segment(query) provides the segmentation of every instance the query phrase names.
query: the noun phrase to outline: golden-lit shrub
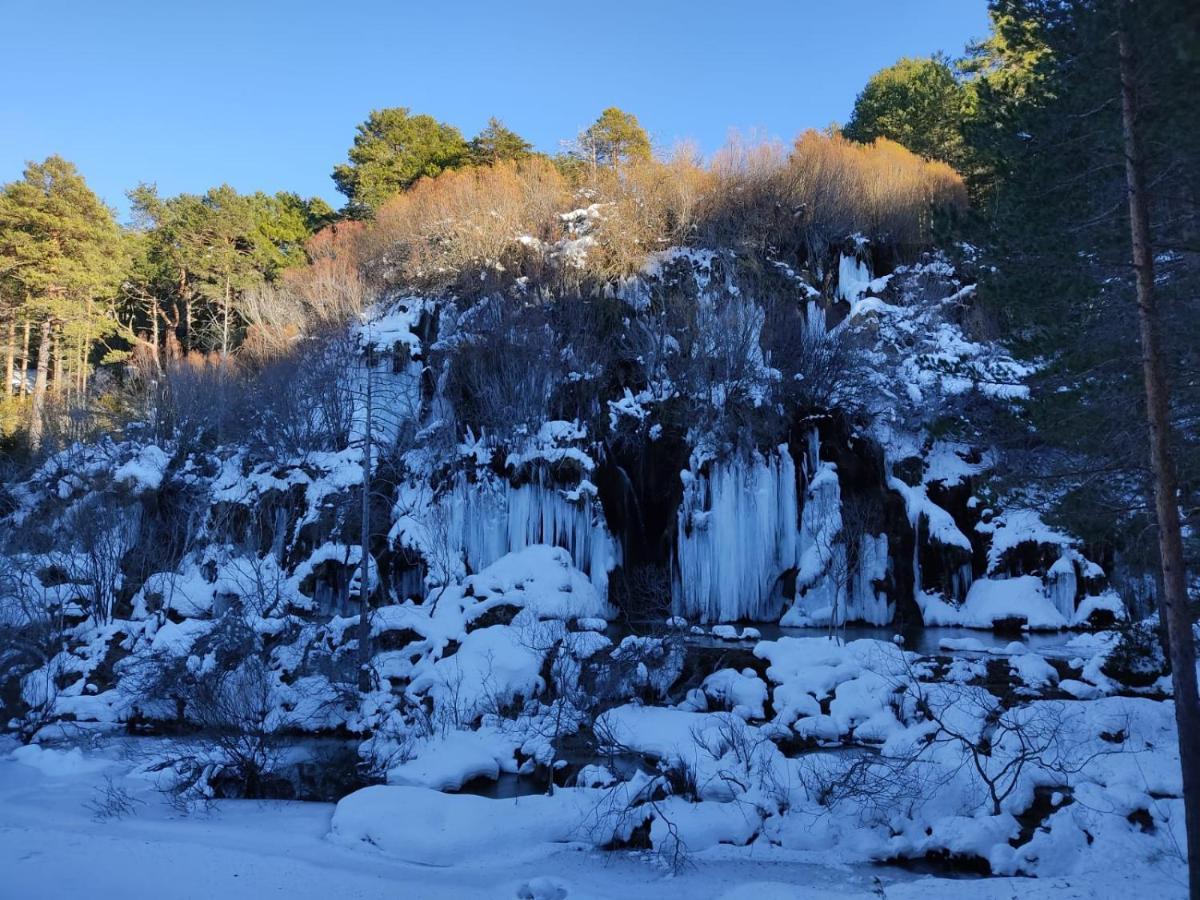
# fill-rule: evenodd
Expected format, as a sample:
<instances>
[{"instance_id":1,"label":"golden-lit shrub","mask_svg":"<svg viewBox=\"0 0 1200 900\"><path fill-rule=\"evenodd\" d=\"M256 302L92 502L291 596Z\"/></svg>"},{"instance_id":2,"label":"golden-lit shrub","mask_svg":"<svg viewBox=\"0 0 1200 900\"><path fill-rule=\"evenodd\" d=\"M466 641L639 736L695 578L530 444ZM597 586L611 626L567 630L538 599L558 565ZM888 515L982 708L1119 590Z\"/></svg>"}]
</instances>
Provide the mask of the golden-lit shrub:
<instances>
[{"instance_id":1,"label":"golden-lit shrub","mask_svg":"<svg viewBox=\"0 0 1200 900\"><path fill-rule=\"evenodd\" d=\"M701 203L701 241L710 247L728 247L736 250L754 253L765 251L772 240L793 219L788 178L786 151L780 143L768 140L752 140L733 132L728 142L714 157L710 169L713 179Z\"/></svg>"},{"instance_id":2,"label":"golden-lit shrub","mask_svg":"<svg viewBox=\"0 0 1200 900\"><path fill-rule=\"evenodd\" d=\"M410 190L393 197L382 206L359 244L364 267L371 281L381 285L398 284L430 290L447 289L469 270L500 270L504 259L522 246L521 238L552 239L558 226L557 214L568 207L567 183L551 163L538 157L525 160L449 171L431 179L423 179Z\"/></svg>"},{"instance_id":3,"label":"golden-lit shrub","mask_svg":"<svg viewBox=\"0 0 1200 900\"><path fill-rule=\"evenodd\" d=\"M627 276L643 266L650 252L694 242L696 223L704 197L710 189L712 176L691 153L683 150L666 162L651 160L639 161L616 170L608 168L598 171L590 189L602 205L591 233L597 244L587 255L583 268L585 275L599 279Z\"/></svg>"},{"instance_id":4,"label":"golden-lit shrub","mask_svg":"<svg viewBox=\"0 0 1200 900\"><path fill-rule=\"evenodd\" d=\"M817 260L854 232L898 250L911 250L929 243L935 207L964 207L966 194L961 178L945 164L925 160L885 138L864 146L834 134L807 131L788 149L778 142L735 138L706 166L687 148L667 160L640 160L617 167L598 167L577 174L575 189L554 163L541 157L443 172L390 199L352 241L353 255L313 256L313 268L324 266L335 280L346 281L341 265L359 265L371 287L484 294L524 277L534 286L552 290L611 282L641 269L650 253L672 246L689 245L734 249L758 259ZM346 305L330 301L330 307L344 314ZM308 281L321 285L325 276L311 275Z\"/></svg>"},{"instance_id":5,"label":"golden-lit shrub","mask_svg":"<svg viewBox=\"0 0 1200 900\"><path fill-rule=\"evenodd\" d=\"M944 163L928 161L883 138L867 145L852 142L839 135L806 131L795 142L788 155L775 143L747 143L735 138L714 158L713 171L717 180L706 205L705 237L715 245L762 251L773 249L819 257L829 244L857 231L877 242L906 247L924 244L930 239L931 213L938 206L965 207L967 194L961 178Z\"/></svg>"},{"instance_id":6,"label":"golden-lit shrub","mask_svg":"<svg viewBox=\"0 0 1200 900\"><path fill-rule=\"evenodd\" d=\"M360 315L369 296L362 276L359 244L365 233L365 223L350 221L326 227L312 237L306 245L308 264L285 269L276 282L261 284L245 292L238 309L246 324L246 334L238 353L249 361L265 361L287 353L300 338L324 331L340 329L346 321Z\"/></svg>"}]
</instances>

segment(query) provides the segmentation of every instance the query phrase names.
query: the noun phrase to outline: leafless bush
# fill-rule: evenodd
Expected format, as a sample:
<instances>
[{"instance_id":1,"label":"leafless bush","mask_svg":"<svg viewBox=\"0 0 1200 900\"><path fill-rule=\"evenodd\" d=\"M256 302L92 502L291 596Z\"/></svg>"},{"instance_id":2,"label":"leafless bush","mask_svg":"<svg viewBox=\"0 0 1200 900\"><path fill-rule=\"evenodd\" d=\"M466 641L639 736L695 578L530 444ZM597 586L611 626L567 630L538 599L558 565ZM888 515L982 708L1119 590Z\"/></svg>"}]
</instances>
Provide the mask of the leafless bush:
<instances>
[{"instance_id":1,"label":"leafless bush","mask_svg":"<svg viewBox=\"0 0 1200 900\"><path fill-rule=\"evenodd\" d=\"M127 789L114 783L112 777L105 775L104 785L96 788L94 797L84 803L85 807L91 811L96 822L103 822L119 820L134 814L146 802L132 795Z\"/></svg>"},{"instance_id":2,"label":"leafless bush","mask_svg":"<svg viewBox=\"0 0 1200 900\"><path fill-rule=\"evenodd\" d=\"M57 593L40 579L38 558L23 554L0 555L0 700L0 722L6 721L21 708L25 713L20 729L22 739L29 740L44 725L53 720L61 666L57 661L66 649L67 633L66 611ZM7 709L7 701L15 701L16 708ZM29 684L26 679L34 679L35 683Z\"/></svg>"},{"instance_id":3,"label":"leafless bush","mask_svg":"<svg viewBox=\"0 0 1200 900\"><path fill-rule=\"evenodd\" d=\"M858 407L853 391L862 378L862 355L850 345L844 331L826 329L823 315L797 302L776 295L765 301L765 314L762 332L762 346L769 364L780 372L781 378L777 388L778 395L786 407L817 412L828 411L836 405L852 416Z\"/></svg>"},{"instance_id":4,"label":"leafless bush","mask_svg":"<svg viewBox=\"0 0 1200 900\"><path fill-rule=\"evenodd\" d=\"M545 418L559 369L554 338L543 316L536 310L497 300L480 302L460 323L462 330L460 341L450 362L446 390L461 426L486 429L489 435L502 439L522 430L532 433Z\"/></svg>"},{"instance_id":5,"label":"leafless bush","mask_svg":"<svg viewBox=\"0 0 1200 900\"><path fill-rule=\"evenodd\" d=\"M192 449L230 439L238 432L238 417L242 385L237 366L231 358L193 353L185 357L169 361L164 367L163 376L157 380L151 402L151 420L158 440L174 440L181 448Z\"/></svg>"},{"instance_id":6,"label":"leafless bush","mask_svg":"<svg viewBox=\"0 0 1200 900\"><path fill-rule=\"evenodd\" d=\"M112 622L113 612L124 577L123 568L126 555L136 545L141 525L141 508L136 504L122 504L113 495L96 494L77 502L65 518L70 537L63 549L54 551L50 556L68 575L72 582L81 585L85 610L98 625Z\"/></svg>"},{"instance_id":7,"label":"leafless bush","mask_svg":"<svg viewBox=\"0 0 1200 900\"><path fill-rule=\"evenodd\" d=\"M174 707L178 724L196 731L187 741L174 742L157 760L153 770L168 774L164 789L186 810L222 795L256 798L290 796L291 787L281 773L287 741L287 729L305 724L291 721L279 705L275 691L278 675L270 665L270 654L239 610L231 610L219 619L209 633L197 641L190 658L154 653L135 660L125 668L123 676L145 710Z\"/></svg>"},{"instance_id":8,"label":"leafless bush","mask_svg":"<svg viewBox=\"0 0 1200 900\"><path fill-rule=\"evenodd\" d=\"M270 359L247 385L248 412L255 423L253 436L259 448L281 459L302 458L314 451L339 451L349 446L352 435L357 390L352 380L355 362L360 358L351 336L343 329L333 334L304 339L294 344L289 353Z\"/></svg>"},{"instance_id":9,"label":"leafless bush","mask_svg":"<svg viewBox=\"0 0 1200 900\"><path fill-rule=\"evenodd\" d=\"M1004 802L1025 784L1023 777L1035 771L1038 782L1067 785L1100 755L1122 751L1119 746L1107 745L1097 752L1080 732L1084 712L1066 703L1025 700L1013 694L999 699L980 687L947 683L929 684L921 680L907 657L887 676L893 685L891 706L903 723L916 729L909 743L892 742L886 753L863 752L812 757L801 769L802 781L812 798L825 807L849 802L857 806L862 816L876 823L888 821L897 814L909 815L938 790L963 775L983 793L989 814L1002 815Z\"/></svg>"},{"instance_id":10,"label":"leafless bush","mask_svg":"<svg viewBox=\"0 0 1200 900\"><path fill-rule=\"evenodd\" d=\"M410 190L391 199L379 209L373 226L363 235L360 245L364 266L372 283L383 286L401 284L434 292L454 286L469 269L478 281L480 272L501 272L510 263L519 269L524 255L522 237L542 242L556 240L560 224L556 216L567 206L566 184L553 165L541 158L444 172L435 179L424 179Z\"/></svg>"},{"instance_id":11,"label":"leafless bush","mask_svg":"<svg viewBox=\"0 0 1200 900\"><path fill-rule=\"evenodd\" d=\"M714 246L729 246L764 254L775 251L784 259L822 260L831 244L857 231L881 243L910 247L930 240L933 210L939 206L965 207L966 197L964 183L949 167L921 159L896 143L882 139L865 146L810 130L801 135L787 154L778 144L746 142L735 137L713 162L718 181L708 200L701 229Z\"/></svg>"},{"instance_id":12,"label":"leafless bush","mask_svg":"<svg viewBox=\"0 0 1200 900\"><path fill-rule=\"evenodd\" d=\"M801 783L808 795L822 807L833 810L844 804L853 806L864 824L883 822L896 814L911 815L924 798L946 782L947 776L931 761L908 755L898 757L884 756L871 749L858 749L839 753L811 755L805 758L798 769Z\"/></svg>"}]
</instances>

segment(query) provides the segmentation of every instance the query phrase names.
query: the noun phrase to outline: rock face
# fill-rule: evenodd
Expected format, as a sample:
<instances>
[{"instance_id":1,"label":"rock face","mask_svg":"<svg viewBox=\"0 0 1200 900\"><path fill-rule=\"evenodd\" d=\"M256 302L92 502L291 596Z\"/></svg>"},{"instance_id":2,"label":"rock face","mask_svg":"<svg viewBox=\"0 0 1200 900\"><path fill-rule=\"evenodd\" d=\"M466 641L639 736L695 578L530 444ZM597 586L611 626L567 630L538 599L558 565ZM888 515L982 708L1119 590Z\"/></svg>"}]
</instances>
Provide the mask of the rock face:
<instances>
[{"instance_id":1,"label":"rock face","mask_svg":"<svg viewBox=\"0 0 1200 900\"><path fill-rule=\"evenodd\" d=\"M990 448L933 436L985 405L1001 406L1024 396L1026 370L997 346L972 340L959 323L972 291L940 256L875 277L868 249L852 243L809 273L780 264L756 274L730 253L667 252L609 297L579 300L620 318L609 347L587 349L566 312L541 323L563 365L544 355L521 364L549 366L535 403L525 390L481 401L491 381L473 382L462 373L486 336L487 300L463 311L452 300L402 298L382 303L372 324L360 327L362 353L347 360L347 380L375 379L378 482L372 507L371 590L375 605L432 598L446 586L532 544L560 546L610 604L635 618L674 615L701 622L772 621L801 626L849 622L991 625L986 615L966 610L977 580L1035 576L1056 618L1031 611L1025 622L1032 627L1081 624L1076 611L1119 611L1099 567L1085 558L1071 537L1047 526L1030 509L1002 509L986 483L996 459ZM133 442L79 448L49 461L27 483L13 488L10 553L24 556L48 586L54 566L34 559L60 524L97 518L85 508L99 495L119 498L122 521L100 524L124 534L112 576L80 570L77 552L60 581L110 592L105 604L123 610L209 608L245 597L246 587L226 574L229 558L247 557L250 568L272 567L277 605L315 617L352 613L359 587L361 451L354 446L289 455L236 445L199 448ZM178 546L155 561L145 547L165 526ZM165 577L183 599L165 598L160 584ZM95 605L83 593L76 600L82 612ZM361 422L360 400L346 418Z\"/></svg>"}]
</instances>

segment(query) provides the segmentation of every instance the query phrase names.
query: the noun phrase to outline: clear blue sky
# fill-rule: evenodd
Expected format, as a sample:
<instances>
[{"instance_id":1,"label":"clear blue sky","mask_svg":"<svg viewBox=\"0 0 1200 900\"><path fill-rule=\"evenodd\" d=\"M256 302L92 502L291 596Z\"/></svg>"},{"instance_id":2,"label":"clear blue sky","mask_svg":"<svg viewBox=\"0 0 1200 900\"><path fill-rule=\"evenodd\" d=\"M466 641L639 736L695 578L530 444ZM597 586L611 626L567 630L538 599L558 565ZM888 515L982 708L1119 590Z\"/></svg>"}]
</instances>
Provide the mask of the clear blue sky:
<instances>
[{"instance_id":1,"label":"clear blue sky","mask_svg":"<svg viewBox=\"0 0 1200 900\"><path fill-rule=\"evenodd\" d=\"M721 146L730 128L753 129L781 138L847 118L854 98L870 74L901 56L960 51L967 40L987 32L985 0L609 0L596 3L370 0L290 0L0 0L0 183L19 177L24 161L59 153L77 164L99 195L125 213L124 192L142 180L156 182L164 193L199 192L224 181L243 191L289 189L342 204L328 175L352 142L355 125L374 107L405 106L450 122L470 137L494 114L545 151L554 151L609 104L635 112L658 144L693 138L706 153Z\"/></svg>"}]
</instances>

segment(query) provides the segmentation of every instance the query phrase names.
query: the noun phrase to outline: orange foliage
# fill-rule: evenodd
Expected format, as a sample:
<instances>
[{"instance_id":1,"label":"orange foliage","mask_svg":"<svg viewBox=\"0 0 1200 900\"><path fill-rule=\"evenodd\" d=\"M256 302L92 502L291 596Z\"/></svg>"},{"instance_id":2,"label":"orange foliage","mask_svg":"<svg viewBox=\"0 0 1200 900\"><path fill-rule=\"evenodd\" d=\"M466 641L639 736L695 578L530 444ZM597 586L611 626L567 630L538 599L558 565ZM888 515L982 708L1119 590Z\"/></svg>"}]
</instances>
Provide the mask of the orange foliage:
<instances>
[{"instance_id":1,"label":"orange foliage","mask_svg":"<svg viewBox=\"0 0 1200 900\"><path fill-rule=\"evenodd\" d=\"M747 252L819 255L830 245L858 231L878 243L911 250L931 241L932 213L938 207L962 209L967 204L963 180L945 163L927 161L885 138L866 145L808 130L788 149L775 142L733 140L706 166L687 150L667 161L649 160L583 174L587 181L573 186L551 162L541 157L443 172L386 201L373 222L340 235L314 237L312 273L292 276L297 287L312 292L314 283L346 279L348 267L357 266L375 287L400 286L415 290L486 291L507 280L526 275L537 285L589 280L604 282L638 271L650 252L674 245L725 247ZM575 207L594 207L583 232L570 232L561 214ZM580 254L562 254L562 240L583 235Z\"/></svg>"}]
</instances>

